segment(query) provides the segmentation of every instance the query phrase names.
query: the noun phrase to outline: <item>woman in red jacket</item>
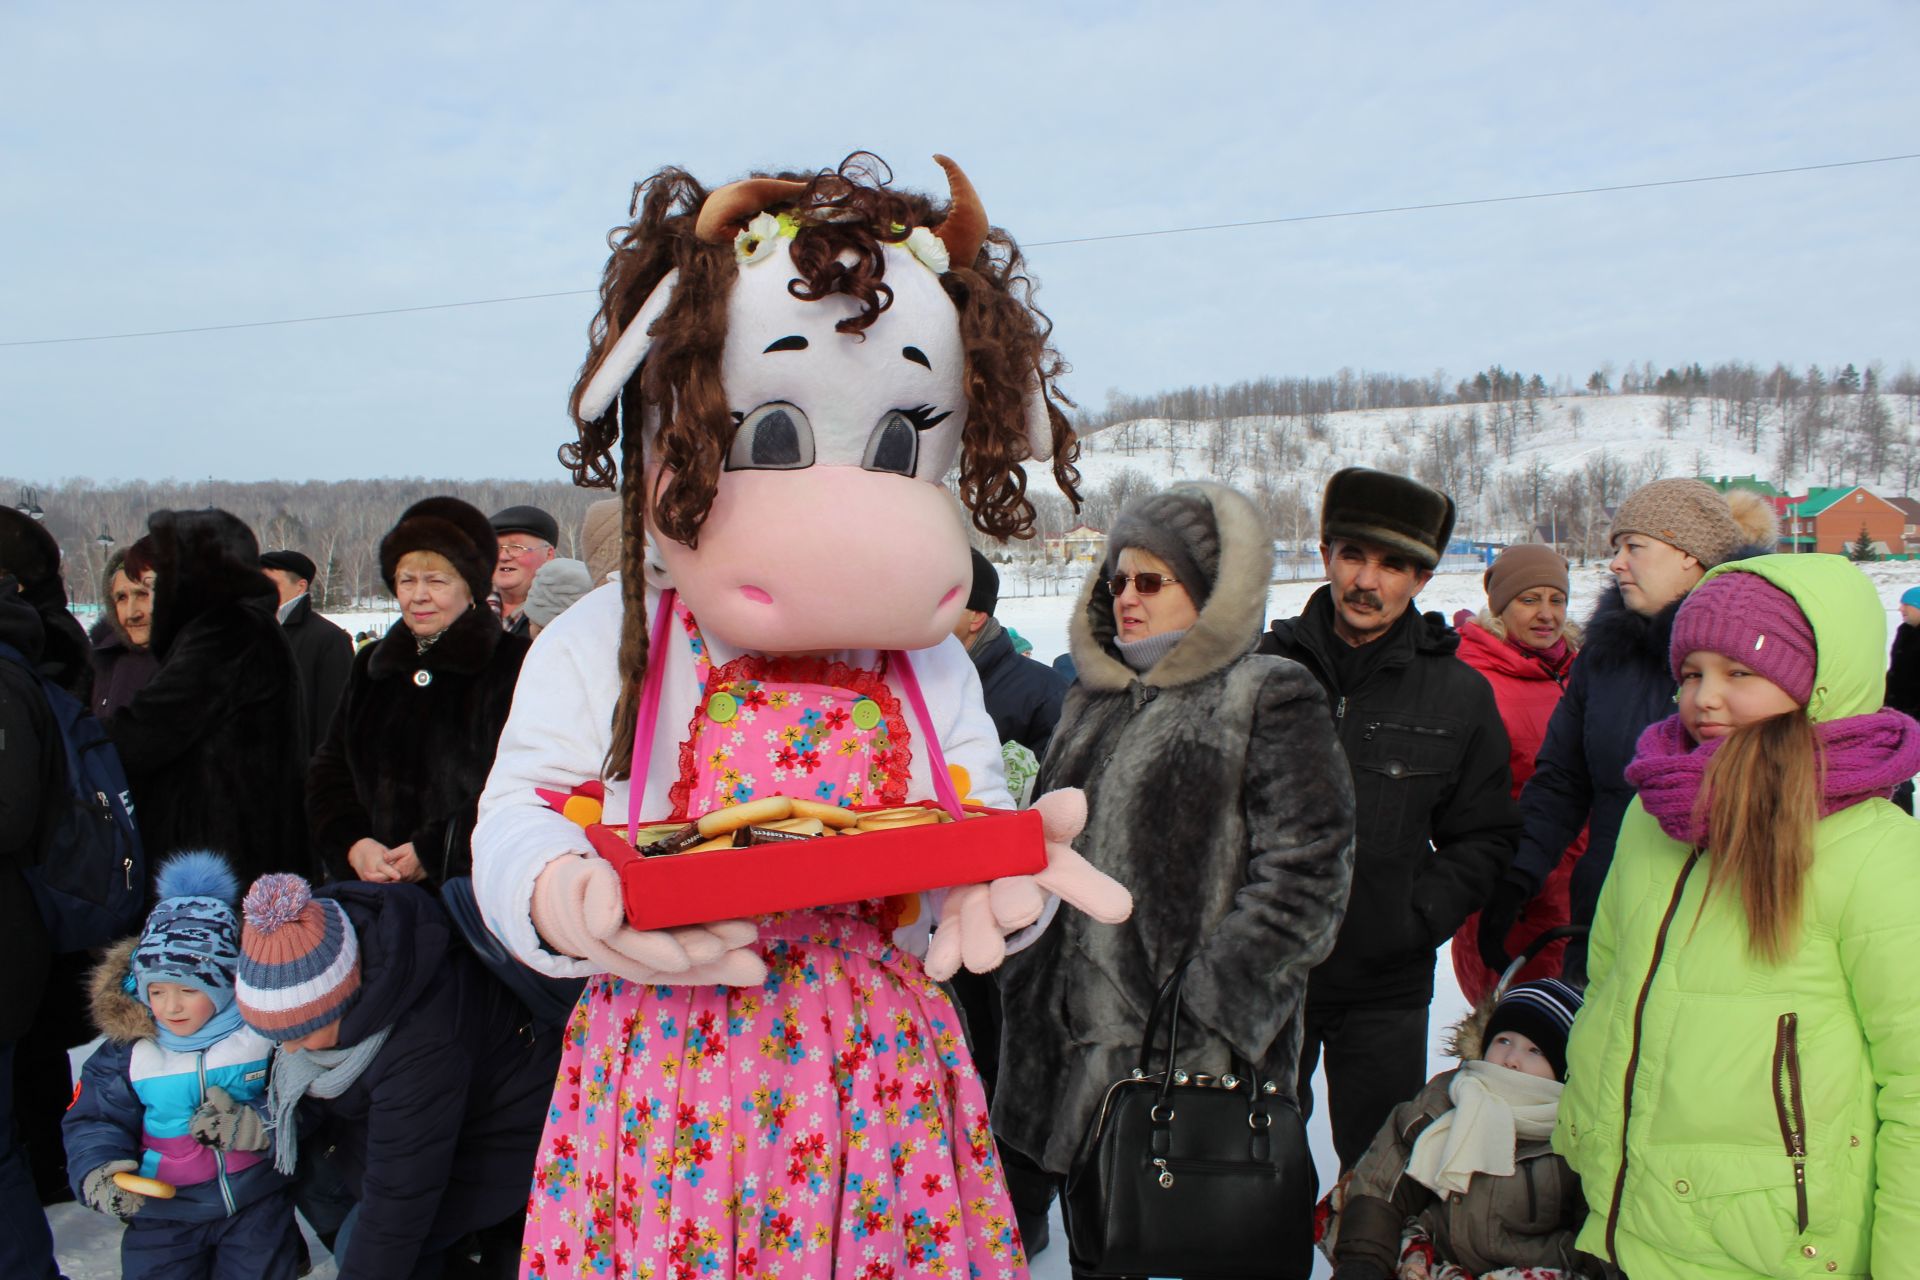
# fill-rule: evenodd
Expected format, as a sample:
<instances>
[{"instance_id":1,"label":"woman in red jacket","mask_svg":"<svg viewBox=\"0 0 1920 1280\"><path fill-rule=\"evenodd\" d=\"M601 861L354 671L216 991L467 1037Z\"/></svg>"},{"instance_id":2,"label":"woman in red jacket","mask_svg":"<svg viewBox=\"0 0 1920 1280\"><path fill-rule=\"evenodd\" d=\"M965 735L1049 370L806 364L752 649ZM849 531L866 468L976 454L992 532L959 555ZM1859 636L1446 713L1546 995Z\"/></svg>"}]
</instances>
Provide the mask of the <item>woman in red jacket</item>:
<instances>
[{"instance_id":1,"label":"woman in red jacket","mask_svg":"<svg viewBox=\"0 0 1920 1280\"><path fill-rule=\"evenodd\" d=\"M1569 582L1567 561L1546 545L1518 543L1503 550L1486 572L1487 606L1475 617L1461 609L1453 621L1462 641L1457 656L1488 679L1509 738L1512 791L1516 798L1534 771L1536 757L1575 655L1579 631L1567 618ZM1570 922L1568 887L1574 864L1587 845L1584 831L1569 849L1507 937L1508 954L1516 954L1546 930ZM1454 968L1462 991L1471 1005L1478 1005L1490 994L1499 977L1482 962L1476 940L1479 918L1476 912L1457 931L1452 949ZM1558 975L1565 943L1559 940L1522 968L1520 981Z\"/></svg>"}]
</instances>

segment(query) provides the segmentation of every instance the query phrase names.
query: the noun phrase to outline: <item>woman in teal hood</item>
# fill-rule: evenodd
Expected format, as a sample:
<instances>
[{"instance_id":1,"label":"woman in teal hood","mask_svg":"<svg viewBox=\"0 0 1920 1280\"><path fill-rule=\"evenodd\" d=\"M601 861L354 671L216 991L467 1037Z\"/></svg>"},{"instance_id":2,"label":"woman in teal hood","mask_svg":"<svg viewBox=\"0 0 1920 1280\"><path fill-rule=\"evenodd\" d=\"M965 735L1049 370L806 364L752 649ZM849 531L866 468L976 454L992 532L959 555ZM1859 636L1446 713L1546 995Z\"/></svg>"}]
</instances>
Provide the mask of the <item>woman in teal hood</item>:
<instances>
[{"instance_id":1,"label":"woman in teal hood","mask_svg":"<svg viewBox=\"0 0 1920 1280\"><path fill-rule=\"evenodd\" d=\"M1836 555L1765 556L1721 566L1701 582L1677 615L1671 649L1678 713L1646 730L1626 776L1640 791L1625 820L1591 938L1589 994L1568 1046L1568 1078L1553 1144L1580 1176L1590 1212L1577 1244L1640 1280L1907 1274L1920 1263L1920 1009L1911 975L1920 947L1920 827L1885 799L1895 785L1920 771L1920 724L1881 705L1886 616L1870 581Z\"/></svg>"}]
</instances>

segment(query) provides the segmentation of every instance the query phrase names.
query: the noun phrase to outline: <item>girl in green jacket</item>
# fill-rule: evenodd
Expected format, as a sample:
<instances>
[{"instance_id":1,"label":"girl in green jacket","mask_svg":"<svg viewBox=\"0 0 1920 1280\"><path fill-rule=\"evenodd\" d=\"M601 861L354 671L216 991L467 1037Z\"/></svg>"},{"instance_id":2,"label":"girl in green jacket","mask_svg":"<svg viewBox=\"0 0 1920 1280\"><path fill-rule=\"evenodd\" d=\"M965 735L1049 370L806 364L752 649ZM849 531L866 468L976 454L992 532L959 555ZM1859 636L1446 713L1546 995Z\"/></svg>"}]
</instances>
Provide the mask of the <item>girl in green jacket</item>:
<instances>
[{"instance_id":1,"label":"girl in green jacket","mask_svg":"<svg viewBox=\"0 0 1920 1280\"><path fill-rule=\"evenodd\" d=\"M1590 990L1568 1046L1568 1077L1553 1143L1580 1177L1591 1211L1577 1244L1637 1279L1920 1274L1920 995L1912 978L1920 947L1920 828L1885 799L1895 785L1920 771L1920 724L1880 705L1886 617L1870 581L1836 555L1758 557L1716 568L1685 602L1670 647L1679 713L1645 731L1627 775L1640 794L1626 816L1590 943Z\"/></svg>"}]
</instances>

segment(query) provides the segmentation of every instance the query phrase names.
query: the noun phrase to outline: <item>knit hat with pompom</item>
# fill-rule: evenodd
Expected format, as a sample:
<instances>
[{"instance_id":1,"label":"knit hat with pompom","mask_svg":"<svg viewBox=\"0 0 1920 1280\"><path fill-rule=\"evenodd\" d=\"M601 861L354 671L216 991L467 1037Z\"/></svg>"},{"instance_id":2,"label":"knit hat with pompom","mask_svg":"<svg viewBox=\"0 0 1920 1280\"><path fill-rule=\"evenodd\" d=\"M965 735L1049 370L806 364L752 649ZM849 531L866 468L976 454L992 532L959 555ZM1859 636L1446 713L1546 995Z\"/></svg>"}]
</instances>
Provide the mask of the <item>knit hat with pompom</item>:
<instances>
[{"instance_id":1,"label":"knit hat with pompom","mask_svg":"<svg viewBox=\"0 0 1920 1280\"><path fill-rule=\"evenodd\" d=\"M149 1003L148 988L155 980L193 987L207 994L218 1011L233 1002L234 973L239 959L239 928L234 909L239 895L239 883L228 863L219 855L204 850L175 854L162 865L156 878L157 903L148 917L130 959L129 974L135 995L144 1003Z\"/></svg>"},{"instance_id":2,"label":"knit hat with pompom","mask_svg":"<svg viewBox=\"0 0 1920 1280\"><path fill-rule=\"evenodd\" d=\"M331 899L315 899L307 880L293 874L269 874L257 880L246 895L235 999L247 1024L264 1036L279 1043L299 1039L341 1018L361 984L357 936L342 907Z\"/></svg>"}]
</instances>

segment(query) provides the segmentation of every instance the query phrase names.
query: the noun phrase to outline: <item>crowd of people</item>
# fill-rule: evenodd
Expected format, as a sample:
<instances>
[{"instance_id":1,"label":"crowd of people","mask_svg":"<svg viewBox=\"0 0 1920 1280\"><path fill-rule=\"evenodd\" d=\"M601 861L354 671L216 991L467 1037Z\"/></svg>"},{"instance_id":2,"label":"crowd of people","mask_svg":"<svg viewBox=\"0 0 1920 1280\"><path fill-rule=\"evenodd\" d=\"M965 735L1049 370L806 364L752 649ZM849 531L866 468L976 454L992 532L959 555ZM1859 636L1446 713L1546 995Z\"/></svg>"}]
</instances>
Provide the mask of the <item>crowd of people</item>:
<instances>
[{"instance_id":1,"label":"crowd of people","mask_svg":"<svg viewBox=\"0 0 1920 1280\"><path fill-rule=\"evenodd\" d=\"M1453 500L1409 478L1354 467L1331 477L1320 508L1325 583L1297 616L1267 621L1274 544L1254 503L1218 483L1181 483L1125 506L1071 616L1067 674L1025 656L998 617L995 566L976 550L952 669L998 734L1010 803L1074 787L1086 796L1078 852L1133 893L1133 917L1116 928L1074 911L1048 915L996 973L902 986L880 932L768 938L755 975L713 978L729 1017L767 1020L798 948L820 944L912 1022L957 999L991 1110L991 1137L1014 1213L1001 1252L1014 1261L1047 1249L1050 1204L1080 1173L1110 1089L1136 1068L1158 993L1175 982L1182 1059L1310 1112L1325 1101L1341 1174L1322 1202L1320 1243L1340 1280L1485 1280L1894 1274L1920 1247L1920 1010L1901 975L1920 938L1920 832L1909 815L1920 740L1920 587L1907 594L1888 667L1884 611L1867 577L1839 556L1775 555L1769 509L1685 478L1654 481L1616 509L1610 586L1577 623L1568 561L1545 545L1510 545L1485 570L1485 607L1446 620L1416 604L1453 539ZM597 503L571 561L547 512L429 497L405 510L378 548L399 621L357 643L313 608L314 563L296 549L267 550L228 512L163 510L107 567L108 607L90 637L71 616L54 540L24 514L0 510L0 948L27 999L0 1003L0 1273L58 1277L42 1206L68 1194L122 1221L125 1276L296 1276L311 1264L296 1211L350 1277L545 1275L548 1255L521 1247L528 1214L570 1214L580 1168L616 1167L619 1147L556 1155L544 1138L567 1110L608 1105L582 1070L645 1047L617 978L560 962L538 975L501 949L474 906L476 826L532 646L564 610L619 574L620 509ZM152 880L138 934L96 953L55 951L29 884L64 775L47 686L81 700L123 765ZM1473 1014L1452 1032L1457 1068L1426 1080L1435 961L1446 943ZM843 1065L767 1054L766 1113L799 1104L793 1090L844 1090ZM691 1181L730 1134L681 1118L675 1142L706 1153L631 1177ZM611 1274L702 1274L663 1228L655 1254L620 1257ZM729 964L718 923L662 989ZM928 1186L954 1198L946 1230L999 1230L958 1187ZM536 886L531 923L550 944L569 935ZM875 1178L915 1166L899 1150L871 1153ZM67 1052L103 1035L74 1088ZM677 1123L621 1094L640 1128ZM954 1107L951 1078L916 1105Z\"/></svg>"}]
</instances>

